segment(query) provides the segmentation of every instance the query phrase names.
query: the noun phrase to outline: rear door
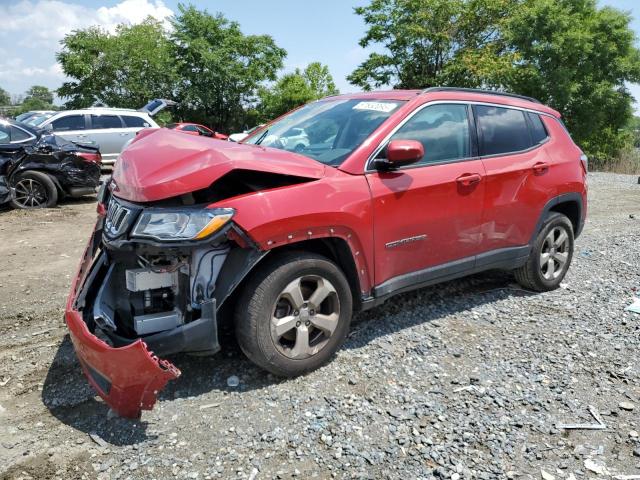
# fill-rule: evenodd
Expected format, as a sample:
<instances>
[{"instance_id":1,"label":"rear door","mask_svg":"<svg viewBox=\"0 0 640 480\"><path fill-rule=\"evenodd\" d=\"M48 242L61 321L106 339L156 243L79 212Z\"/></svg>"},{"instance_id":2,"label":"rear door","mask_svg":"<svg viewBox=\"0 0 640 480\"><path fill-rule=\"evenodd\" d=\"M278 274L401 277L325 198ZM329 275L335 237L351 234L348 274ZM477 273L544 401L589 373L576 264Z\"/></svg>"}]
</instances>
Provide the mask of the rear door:
<instances>
[{"instance_id":1,"label":"rear door","mask_svg":"<svg viewBox=\"0 0 640 480\"><path fill-rule=\"evenodd\" d=\"M89 134L92 141L99 146L103 160L109 162L115 161L129 137L123 122L117 114L104 113L106 114L91 114L90 117L91 124Z\"/></svg>"},{"instance_id":2,"label":"rear door","mask_svg":"<svg viewBox=\"0 0 640 480\"><path fill-rule=\"evenodd\" d=\"M383 145L377 156L384 158L384 146L389 141L399 139L421 141L426 153L420 162L394 171L369 171L366 176L371 189L374 213L375 282L379 287L378 295L383 295L392 290L473 268L475 257L480 248L480 229L484 191L484 168L476 153L470 107L463 104L444 103L429 105L415 112Z\"/></svg>"},{"instance_id":3,"label":"rear door","mask_svg":"<svg viewBox=\"0 0 640 480\"><path fill-rule=\"evenodd\" d=\"M519 109L488 105L474 105L474 113L478 131L479 150L486 173L486 182L483 215L483 251L487 251L528 245L542 210L547 201L556 194L556 186L553 181L553 167L544 147L548 137L538 114Z\"/></svg>"},{"instance_id":4,"label":"rear door","mask_svg":"<svg viewBox=\"0 0 640 480\"><path fill-rule=\"evenodd\" d=\"M53 119L44 123L44 125L51 125L51 130L57 135L69 141L82 142L90 143L91 139L87 137L88 120L87 116L83 114L70 114L68 115L56 116L52 117Z\"/></svg>"},{"instance_id":5,"label":"rear door","mask_svg":"<svg viewBox=\"0 0 640 480\"><path fill-rule=\"evenodd\" d=\"M156 125L151 125L151 123L144 118L138 115L122 114L120 116L124 124L123 134L124 140L123 145L131 139L134 138L138 131L144 128L149 128Z\"/></svg>"}]
</instances>

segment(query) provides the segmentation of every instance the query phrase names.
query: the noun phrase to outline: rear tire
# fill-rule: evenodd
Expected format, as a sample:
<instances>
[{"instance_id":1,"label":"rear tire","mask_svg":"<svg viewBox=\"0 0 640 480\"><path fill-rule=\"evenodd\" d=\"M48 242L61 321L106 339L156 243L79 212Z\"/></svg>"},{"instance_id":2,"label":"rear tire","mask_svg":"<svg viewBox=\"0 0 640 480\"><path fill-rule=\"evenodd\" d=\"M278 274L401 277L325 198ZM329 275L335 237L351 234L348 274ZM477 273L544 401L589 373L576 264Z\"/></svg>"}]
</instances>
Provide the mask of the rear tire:
<instances>
[{"instance_id":1,"label":"rear tire","mask_svg":"<svg viewBox=\"0 0 640 480\"><path fill-rule=\"evenodd\" d=\"M563 280L572 260L574 248L574 235L572 223L565 215L553 212L547 217L533 244L529 258L523 266L514 271L515 277L519 284L527 289L539 292L549 291L557 288Z\"/></svg>"},{"instance_id":2,"label":"rear tire","mask_svg":"<svg viewBox=\"0 0 640 480\"><path fill-rule=\"evenodd\" d=\"M349 330L352 313L352 294L345 275L333 262L322 256L304 252L295 252L278 256L258 269L245 286L238 300L235 315L236 336L241 349L252 362L275 375L286 377L294 377L316 369L328 361L341 346Z\"/></svg>"},{"instance_id":3,"label":"rear tire","mask_svg":"<svg viewBox=\"0 0 640 480\"><path fill-rule=\"evenodd\" d=\"M14 208L21 209L52 208L56 205L58 198L58 194L56 186L52 179L47 174L37 171L26 171L18 175L16 179L11 182L15 192L11 200L11 204Z\"/></svg>"}]
</instances>

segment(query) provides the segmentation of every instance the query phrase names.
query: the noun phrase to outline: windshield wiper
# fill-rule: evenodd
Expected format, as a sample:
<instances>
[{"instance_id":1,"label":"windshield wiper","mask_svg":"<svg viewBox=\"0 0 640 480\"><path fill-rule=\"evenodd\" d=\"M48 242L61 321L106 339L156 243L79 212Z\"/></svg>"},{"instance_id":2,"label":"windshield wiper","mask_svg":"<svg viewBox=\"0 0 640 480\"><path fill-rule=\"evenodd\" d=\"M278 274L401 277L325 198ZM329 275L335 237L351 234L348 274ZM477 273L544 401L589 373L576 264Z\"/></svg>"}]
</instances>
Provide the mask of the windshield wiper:
<instances>
[{"instance_id":1,"label":"windshield wiper","mask_svg":"<svg viewBox=\"0 0 640 480\"><path fill-rule=\"evenodd\" d=\"M260 145L260 144L264 139L268 133L269 131L269 129L266 129L260 136L257 140L256 139L255 145Z\"/></svg>"}]
</instances>

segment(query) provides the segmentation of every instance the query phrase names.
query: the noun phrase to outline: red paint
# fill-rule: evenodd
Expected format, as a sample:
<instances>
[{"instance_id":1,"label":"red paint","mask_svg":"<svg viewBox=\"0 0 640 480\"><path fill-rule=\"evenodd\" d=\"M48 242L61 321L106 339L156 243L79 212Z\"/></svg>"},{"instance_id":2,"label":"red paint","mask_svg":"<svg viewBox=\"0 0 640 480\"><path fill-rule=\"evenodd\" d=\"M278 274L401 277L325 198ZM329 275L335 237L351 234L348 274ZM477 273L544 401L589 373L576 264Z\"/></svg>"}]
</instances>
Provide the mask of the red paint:
<instances>
[{"instance_id":1,"label":"red paint","mask_svg":"<svg viewBox=\"0 0 640 480\"><path fill-rule=\"evenodd\" d=\"M185 122L177 123L171 125L171 129L187 134L195 136L199 136L204 135L197 131L193 131L185 128L188 127L195 127L202 130L206 133L205 137L217 139L222 140L227 140L229 136L215 131L201 124Z\"/></svg>"},{"instance_id":2,"label":"red paint","mask_svg":"<svg viewBox=\"0 0 640 480\"><path fill-rule=\"evenodd\" d=\"M142 410L151 410L156 402L157 395L165 386L168 381L177 378L181 372L168 361L159 359L146 349L145 344L140 340L122 348L112 348L92 334L74 306L75 298L88 272L94 253L90 248L94 241L91 237L71 289L65 311L65 318L75 350L83 370L89 382L110 407L121 416L128 418L139 418ZM90 371L97 372L111 385L108 391L103 390L100 381L96 382L95 374Z\"/></svg>"},{"instance_id":3,"label":"red paint","mask_svg":"<svg viewBox=\"0 0 640 480\"><path fill-rule=\"evenodd\" d=\"M263 251L318 238L339 238L348 244L357 270L362 294L369 295L373 287L397 276L510 246L527 246L544 207L550 199L562 194L576 192L583 197L583 218L586 214L586 173L581 166L580 151L556 119L560 115L549 107L516 98L467 92L395 91L346 95L350 98L406 100L397 110L337 168L326 166L302 155L277 149L229 142L211 142L209 138L187 135L165 129L146 129L140 132L116 164L111 188L114 195L133 202L153 202L206 188L235 168L305 177L312 181L238 196L218 202L210 207L231 207L237 210L233 220ZM422 166L418 165L396 171L366 171L367 160L397 125L417 108L428 102L448 100L480 102L525 108L552 115L541 117L551 137L545 144L521 153ZM143 408L151 408L158 390L180 373L175 367L154 357L140 340L125 348L111 348L91 334L73 306L77 288L81 285L94 252L87 252L67 304L66 317L74 344L87 374L89 366L107 376L113 385L111 393L99 392L107 402L122 415L136 417ZM400 140L398 155L416 155L414 146ZM100 388L90 377L93 387Z\"/></svg>"},{"instance_id":4,"label":"red paint","mask_svg":"<svg viewBox=\"0 0 640 480\"><path fill-rule=\"evenodd\" d=\"M321 178L325 169L324 165L306 157L281 150L231 142L217 142L213 145L209 138L189 136L168 129L146 130L143 137L137 137L122 153L115 166L113 174L117 196L134 202L148 202L176 196L208 187L217 179L234 169L247 169L268 172L273 172L312 178Z\"/></svg>"}]
</instances>

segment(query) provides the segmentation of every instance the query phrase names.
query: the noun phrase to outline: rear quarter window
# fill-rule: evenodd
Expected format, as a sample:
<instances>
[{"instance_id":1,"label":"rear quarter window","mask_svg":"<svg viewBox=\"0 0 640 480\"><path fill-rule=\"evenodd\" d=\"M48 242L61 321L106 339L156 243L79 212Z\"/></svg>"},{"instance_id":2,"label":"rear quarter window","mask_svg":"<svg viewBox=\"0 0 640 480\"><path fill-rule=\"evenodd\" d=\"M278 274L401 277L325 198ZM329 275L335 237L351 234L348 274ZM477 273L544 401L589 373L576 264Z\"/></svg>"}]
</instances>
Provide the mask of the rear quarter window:
<instances>
[{"instance_id":1,"label":"rear quarter window","mask_svg":"<svg viewBox=\"0 0 640 480\"><path fill-rule=\"evenodd\" d=\"M548 134L545 127L543 122L539 115L528 111L527 115L529 119L531 127L531 137L533 145L537 145L543 142L548 138Z\"/></svg>"},{"instance_id":2,"label":"rear quarter window","mask_svg":"<svg viewBox=\"0 0 640 480\"><path fill-rule=\"evenodd\" d=\"M140 117L128 115L129 116L121 116L127 128L143 128L151 126L146 120ZM171 124L174 126L168 126L168 128L174 128L176 124Z\"/></svg>"},{"instance_id":3,"label":"rear quarter window","mask_svg":"<svg viewBox=\"0 0 640 480\"><path fill-rule=\"evenodd\" d=\"M525 150L531 147L531 138L528 125L523 111L507 108L488 106L476 106L475 108L478 127L480 151L481 156L504 154Z\"/></svg>"}]
</instances>

